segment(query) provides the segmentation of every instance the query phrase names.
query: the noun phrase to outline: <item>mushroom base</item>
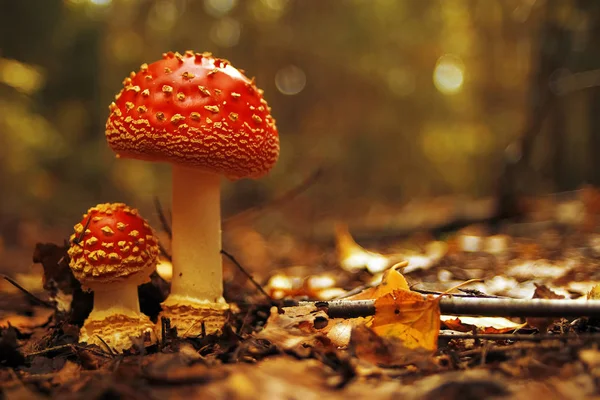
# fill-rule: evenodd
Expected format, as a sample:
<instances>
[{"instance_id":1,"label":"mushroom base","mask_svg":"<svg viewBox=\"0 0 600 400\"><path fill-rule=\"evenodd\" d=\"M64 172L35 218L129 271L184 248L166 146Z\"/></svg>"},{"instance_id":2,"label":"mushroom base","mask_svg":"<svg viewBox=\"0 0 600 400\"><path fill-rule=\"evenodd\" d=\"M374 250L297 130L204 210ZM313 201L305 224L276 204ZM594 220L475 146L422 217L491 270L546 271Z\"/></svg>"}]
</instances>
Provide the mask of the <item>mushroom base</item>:
<instances>
[{"instance_id":1,"label":"mushroom base","mask_svg":"<svg viewBox=\"0 0 600 400\"><path fill-rule=\"evenodd\" d=\"M95 344L105 349L107 344L114 351L120 353L134 346L134 342L137 343L143 342L144 346L148 346L157 343L157 337L154 330L155 326L149 318L143 314L135 317L119 314L115 314L102 319L87 319L80 331L79 342L85 342L88 344Z\"/></svg>"},{"instance_id":2,"label":"mushroom base","mask_svg":"<svg viewBox=\"0 0 600 400\"><path fill-rule=\"evenodd\" d=\"M177 328L178 337L198 337L207 334L220 333L229 315L229 305L226 303L207 303L181 302L173 303L169 302L162 305L162 311L159 317L159 322L162 316L170 319L170 326Z\"/></svg>"}]
</instances>

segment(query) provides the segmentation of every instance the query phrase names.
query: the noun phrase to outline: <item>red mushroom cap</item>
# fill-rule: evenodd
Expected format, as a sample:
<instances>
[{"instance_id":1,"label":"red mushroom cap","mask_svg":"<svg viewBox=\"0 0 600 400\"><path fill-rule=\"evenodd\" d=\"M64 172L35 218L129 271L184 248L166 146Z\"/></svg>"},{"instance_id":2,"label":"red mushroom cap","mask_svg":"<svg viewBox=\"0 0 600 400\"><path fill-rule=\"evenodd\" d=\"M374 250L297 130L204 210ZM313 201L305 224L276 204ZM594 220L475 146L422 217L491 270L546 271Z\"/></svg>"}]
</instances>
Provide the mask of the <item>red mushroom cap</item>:
<instances>
[{"instance_id":1,"label":"red mushroom cap","mask_svg":"<svg viewBox=\"0 0 600 400\"><path fill-rule=\"evenodd\" d=\"M71 246L68 251L70 258L70 266L76 278L81 282L84 287L96 290L111 282L124 281L139 284L148 281L149 276L155 268L158 256L158 241L153 230L145 220L139 215L137 210L121 203L110 204L106 203L90 208L81 221L74 227L75 233L71 235L70 240Z\"/></svg>"},{"instance_id":2,"label":"red mushroom cap","mask_svg":"<svg viewBox=\"0 0 600 400\"><path fill-rule=\"evenodd\" d=\"M109 145L119 156L154 161L161 161L184 165L222 174L232 179L248 177L259 177L267 173L276 162L279 154L279 139L276 126L267 103L263 98L263 91L226 60L215 58L209 53L195 53L188 51L183 55L176 53L163 54L163 59L149 65L143 64L138 73L133 73L123 81L124 87L110 106L110 114L106 126L106 134Z\"/></svg>"}]
</instances>

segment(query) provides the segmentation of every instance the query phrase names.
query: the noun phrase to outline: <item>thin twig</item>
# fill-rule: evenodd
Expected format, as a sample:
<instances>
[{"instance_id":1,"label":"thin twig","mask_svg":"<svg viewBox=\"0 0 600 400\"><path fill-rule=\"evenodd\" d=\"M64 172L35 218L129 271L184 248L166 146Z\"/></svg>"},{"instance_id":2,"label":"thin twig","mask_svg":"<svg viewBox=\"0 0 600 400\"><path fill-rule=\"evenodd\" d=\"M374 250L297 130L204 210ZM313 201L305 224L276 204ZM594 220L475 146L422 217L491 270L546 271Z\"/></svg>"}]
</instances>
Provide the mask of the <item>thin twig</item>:
<instances>
[{"instance_id":1,"label":"thin twig","mask_svg":"<svg viewBox=\"0 0 600 400\"><path fill-rule=\"evenodd\" d=\"M223 249L222 249L221 254L225 255L250 281L257 289L260 293L264 295L270 302L274 302L270 295L266 292L258 282L256 282L252 275L247 272L235 258L235 257Z\"/></svg>"},{"instance_id":2,"label":"thin twig","mask_svg":"<svg viewBox=\"0 0 600 400\"><path fill-rule=\"evenodd\" d=\"M167 219L164 213L164 211L159 199L156 195L154 198L154 204L160 221L163 229L167 234L169 238L172 238L172 230L170 224Z\"/></svg>"},{"instance_id":3,"label":"thin twig","mask_svg":"<svg viewBox=\"0 0 600 400\"><path fill-rule=\"evenodd\" d=\"M72 344L64 344L66 345L61 345L48 348L38 351L25 354L25 357L32 357L40 355L44 355L56 351L60 351L65 349L69 349L73 352L76 352L73 350L87 351L100 356L112 358L112 355L105 352L95 350L95 349L88 347Z\"/></svg>"},{"instance_id":4,"label":"thin twig","mask_svg":"<svg viewBox=\"0 0 600 400\"><path fill-rule=\"evenodd\" d=\"M223 222L223 227L229 226L235 223L238 223L242 220L254 217L261 212L267 209L272 209L280 206L292 200L315 184L323 174L324 169L320 166L306 178L296 186L280 196L266 203L251 207L227 218Z\"/></svg>"},{"instance_id":5,"label":"thin twig","mask_svg":"<svg viewBox=\"0 0 600 400\"><path fill-rule=\"evenodd\" d=\"M573 340L577 339L582 340L590 340L588 339L600 340L600 333L584 334L566 334L562 335L556 334L489 334L450 332L443 331L439 333L439 338L448 339L476 339L502 341L529 341L536 342L550 340Z\"/></svg>"},{"instance_id":6,"label":"thin twig","mask_svg":"<svg viewBox=\"0 0 600 400\"><path fill-rule=\"evenodd\" d=\"M460 294L454 293L451 295L455 297L470 298L505 298L505 297L483 294L476 296L472 294ZM444 293L443 292L427 290L423 289L413 288L411 286L411 290L422 294L440 295ZM462 289L457 289L460 291L465 291Z\"/></svg>"},{"instance_id":7,"label":"thin twig","mask_svg":"<svg viewBox=\"0 0 600 400\"><path fill-rule=\"evenodd\" d=\"M40 305L56 310L56 306L49 302L41 299L33 294L23 287L13 279L3 274L0 274L1 277L14 286L29 297L29 298Z\"/></svg>"}]
</instances>

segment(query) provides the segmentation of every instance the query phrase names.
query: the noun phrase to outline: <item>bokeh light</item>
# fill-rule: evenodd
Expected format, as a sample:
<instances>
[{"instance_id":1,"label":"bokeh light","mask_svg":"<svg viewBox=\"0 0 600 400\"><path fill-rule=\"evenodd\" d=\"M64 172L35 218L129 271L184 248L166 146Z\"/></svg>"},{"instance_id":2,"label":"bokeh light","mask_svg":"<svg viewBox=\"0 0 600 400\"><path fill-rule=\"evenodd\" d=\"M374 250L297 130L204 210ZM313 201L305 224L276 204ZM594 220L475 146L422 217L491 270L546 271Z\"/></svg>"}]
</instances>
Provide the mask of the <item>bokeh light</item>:
<instances>
[{"instance_id":1,"label":"bokeh light","mask_svg":"<svg viewBox=\"0 0 600 400\"><path fill-rule=\"evenodd\" d=\"M288 0L257 0L252 2L248 1L250 8L251 12L256 20L260 22L273 22L277 20L282 17L286 10L288 4Z\"/></svg>"},{"instance_id":2,"label":"bokeh light","mask_svg":"<svg viewBox=\"0 0 600 400\"><path fill-rule=\"evenodd\" d=\"M156 31L169 31L173 29L177 21L178 13L177 5L171 1L163 0L155 3L151 9L148 16L147 23L148 27Z\"/></svg>"},{"instance_id":3,"label":"bokeh light","mask_svg":"<svg viewBox=\"0 0 600 400\"><path fill-rule=\"evenodd\" d=\"M407 68L396 67L389 70L387 74L387 82L389 90L397 96L400 97L404 97L409 95L414 92L416 87L415 74L411 69Z\"/></svg>"},{"instance_id":4,"label":"bokeh light","mask_svg":"<svg viewBox=\"0 0 600 400\"><path fill-rule=\"evenodd\" d=\"M207 14L217 18L224 16L230 12L237 4L237 0L204 0L204 8Z\"/></svg>"},{"instance_id":5,"label":"bokeh light","mask_svg":"<svg viewBox=\"0 0 600 400\"><path fill-rule=\"evenodd\" d=\"M40 89L44 83L44 76L34 67L14 60L6 59L0 59L0 82L12 87L26 94L30 94Z\"/></svg>"},{"instance_id":6,"label":"bokeh light","mask_svg":"<svg viewBox=\"0 0 600 400\"><path fill-rule=\"evenodd\" d=\"M289 65L279 70L275 76L275 83L278 90L285 95L295 95L301 92L304 88L306 84L306 75L302 69L294 65Z\"/></svg>"},{"instance_id":7,"label":"bokeh light","mask_svg":"<svg viewBox=\"0 0 600 400\"><path fill-rule=\"evenodd\" d=\"M441 93L449 95L457 93L461 91L464 83L464 66L460 58L454 55L444 55L437 60L433 75L433 81L435 86Z\"/></svg>"},{"instance_id":8,"label":"bokeh light","mask_svg":"<svg viewBox=\"0 0 600 400\"><path fill-rule=\"evenodd\" d=\"M215 22L212 26L210 32L210 37L212 42L222 47L232 47L238 44L241 32L241 26L240 22L232 18L225 17Z\"/></svg>"},{"instance_id":9,"label":"bokeh light","mask_svg":"<svg viewBox=\"0 0 600 400\"><path fill-rule=\"evenodd\" d=\"M138 59L143 49L143 39L136 31L124 31L109 41L111 56L122 63L128 63Z\"/></svg>"}]
</instances>

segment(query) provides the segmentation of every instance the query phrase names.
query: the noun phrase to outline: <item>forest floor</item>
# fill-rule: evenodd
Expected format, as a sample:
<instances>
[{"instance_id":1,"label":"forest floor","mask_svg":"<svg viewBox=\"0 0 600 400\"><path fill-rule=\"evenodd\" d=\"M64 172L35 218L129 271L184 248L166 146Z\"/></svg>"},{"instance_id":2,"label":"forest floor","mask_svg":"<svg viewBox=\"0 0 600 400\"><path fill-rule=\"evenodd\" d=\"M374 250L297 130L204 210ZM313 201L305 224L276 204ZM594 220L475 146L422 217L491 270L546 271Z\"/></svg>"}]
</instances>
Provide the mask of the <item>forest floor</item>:
<instances>
[{"instance_id":1,"label":"forest floor","mask_svg":"<svg viewBox=\"0 0 600 400\"><path fill-rule=\"evenodd\" d=\"M224 242L235 259L224 257L225 295L233 311L221 334L180 339L165 321L157 321L163 335L160 342L144 348L142 341L121 355L106 347L78 343L79 328L91 306L91 295L83 292L70 271L64 244L38 244L32 258L42 269L15 274L0 283L0 391L2 399L180 399L198 398L233 399L404 398L408 399L543 398L550 399L600 397L600 320L587 317L523 318L444 316L438 301L453 287L452 294L471 298L494 297L511 298L584 299L600 280L599 194L586 192L566 201L543 201L529 208L536 211L522 222L470 225L455 231L435 235L422 231L400 237L374 238L358 234L360 246L344 225L338 225L333 240L316 243L289 235L270 246L263 245L270 240L248 226L231 231ZM150 282L139 287L141 309L156 320L162 300L168 295L171 266L166 257ZM298 303L304 300L323 301L337 298L374 300L376 315L351 318L333 318L322 303ZM257 288L243 271L251 274L261 285Z\"/></svg>"}]
</instances>

